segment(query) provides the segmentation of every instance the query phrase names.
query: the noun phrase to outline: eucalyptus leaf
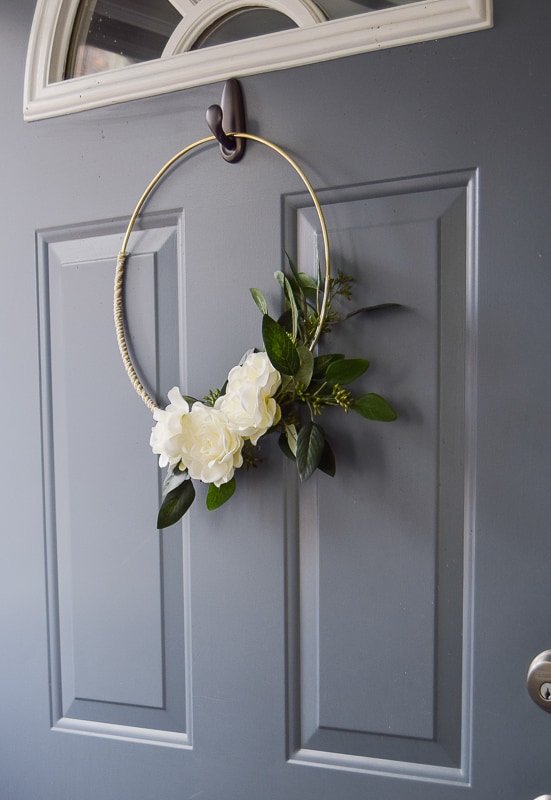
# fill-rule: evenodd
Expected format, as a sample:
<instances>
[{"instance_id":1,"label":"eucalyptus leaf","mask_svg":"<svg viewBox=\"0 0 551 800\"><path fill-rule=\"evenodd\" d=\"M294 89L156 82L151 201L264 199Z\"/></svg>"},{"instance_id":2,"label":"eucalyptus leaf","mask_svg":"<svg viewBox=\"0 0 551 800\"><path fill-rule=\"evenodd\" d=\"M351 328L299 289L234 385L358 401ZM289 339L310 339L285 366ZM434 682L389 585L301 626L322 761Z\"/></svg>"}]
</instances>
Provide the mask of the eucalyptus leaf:
<instances>
[{"instance_id":1,"label":"eucalyptus leaf","mask_svg":"<svg viewBox=\"0 0 551 800\"><path fill-rule=\"evenodd\" d=\"M218 487L213 484L210 484L206 496L206 505L208 510L214 510L220 507L231 498L235 491L236 487L235 477Z\"/></svg>"},{"instance_id":2,"label":"eucalyptus leaf","mask_svg":"<svg viewBox=\"0 0 551 800\"><path fill-rule=\"evenodd\" d=\"M305 273L299 273L298 269L293 260L292 260L287 252L285 252L286 257L289 264L292 275L289 279L293 290L299 311L303 319L306 319L307 313L307 309L305 293L301 284L300 278L299 276Z\"/></svg>"},{"instance_id":3,"label":"eucalyptus leaf","mask_svg":"<svg viewBox=\"0 0 551 800\"><path fill-rule=\"evenodd\" d=\"M189 476L186 469L183 471L176 467L168 469L162 485L162 500L174 489L181 485L185 481L189 479Z\"/></svg>"},{"instance_id":4,"label":"eucalyptus leaf","mask_svg":"<svg viewBox=\"0 0 551 800\"><path fill-rule=\"evenodd\" d=\"M278 444L284 455L290 460L295 461L295 456L291 450L289 446L288 441L284 433L282 433L278 439Z\"/></svg>"},{"instance_id":5,"label":"eucalyptus leaf","mask_svg":"<svg viewBox=\"0 0 551 800\"><path fill-rule=\"evenodd\" d=\"M291 310L292 309L288 308L279 316L277 322L283 327L285 331L292 333L292 315Z\"/></svg>"},{"instance_id":6,"label":"eucalyptus leaf","mask_svg":"<svg viewBox=\"0 0 551 800\"><path fill-rule=\"evenodd\" d=\"M296 456L297 446L297 430L295 425L291 423L285 423L284 430L284 434L288 445L291 452L293 456Z\"/></svg>"},{"instance_id":7,"label":"eucalyptus leaf","mask_svg":"<svg viewBox=\"0 0 551 800\"><path fill-rule=\"evenodd\" d=\"M308 274L304 272L299 272L297 275L297 279L303 289L312 289L317 291L317 282L315 278Z\"/></svg>"},{"instance_id":8,"label":"eucalyptus leaf","mask_svg":"<svg viewBox=\"0 0 551 800\"><path fill-rule=\"evenodd\" d=\"M191 396L187 395L183 395L183 399L189 404L190 408L194 403L199 402L197 399Z\"/></svg>"},{"instance_id":9,"label":"eucalyptus leaf","mask_svg":"<svg viewBox=\"0 0 551 800\"><path fill-rule=\"evenodd\" d=\"M359 314L375 312L388 310L393 309L402 308L403 306L397 303L383 303L370 306L359 308L350 313L344 319L348 319L355 316Z\"/></svg>"},{"instance_id":10,"label":"eucalyptus leaf","mask_svg":"<svg viewBox=\"0 0 551 800\"><path fill-rule=\"evenodd\" d=\"M310 350L305 345L298 345L297 348L300 360L300 367L294 377L294 379L296 384L301 384L304 389L308 388L312 379L314 364L314 357Z\"/></svg>"},{"instance_id":11,"label":"eucalyptus leaf","mask_svg":"<svg viewBox=\"0 0 551 800\"><path fill-rule=\"evenodd\" d=\"M264 315L262 326L262 335L266 351L273 366L282 373L286 375L294 375L300 367L300 358L297 349L295 345L282 326L279 324L268 315Z\"/></svg>"},{"instance_id":12,"label":"eucalyptus leaf","mask_svg":"<svg viewBox=\"0 0 551 800\"><path fill-rule=\"evenodd\" d=\"M354 381L367 371L370 362L365 359L340 359L331 363L326 370L326 380L332 384L346 385Z\"/></svg>"},{"instance_id":13,"label":"eucalyptus leaf","mask_svg":"<svg viewBox=\"0 0 551 800\"><path fill-rule=\"evenodd\" d=\"M297 450L296 457L298 473L302 481L307 480L317 468L320 462L324 448L325 438L323 430L318 424L310 421L300 429L297 439Z\"/></svg>"},{"instance_id":14,"label":"eucalyptus leaf","mask_svg":"<svg viewBox=\"0 0 551 800\"><path fill-rule=\"evenodd\" d=\"M365 418L370 420L390 422L396 420L397 414L387 400L375 393L369 393L355 400L351 408Z\"/></svg>"},{"instance_id":15,"label":"eucalyptus leaf","mask_svg":"<svg viewBox=\"0 0 551 800\"><path fill-rule=\"evenodd\" d=\"M195 497L195 490L192 482L189 478L168 493L164 499L159 510L157 521L157 529L163 529L172 525L182 518L193 502Z\"/></svg>"},{"instance_id":16,"label":"eucalyptus leaf","mask_svg":"<svg viewBox=\"0 0 551 800\"><path fill-rule=\"evenodd\" d=\"M292 332L293 339L296 341L298 333L299 311L295 297L289 280L285 277L285 289L288 299L291 312Z\"/></svg>"},{"instance_id":17,"label":"eucalyptus leaf","mask_svg":"<svg viewBox=\"0 0 551 800\"><path fill-rule=\"evenodd\" d=\"M336 470L336 462L334 453L328 441L326 439L318 467L318 469L330 476L334 477Z\"/></svg>"},{"instance_id":18,"label":"eucalyptus leaf","mask_svg":"<svg viewBox=\"0 0 551 800\"><path fill-rule=\"evenodd\" d=\"M295 263L291 258L287 251L284 251L292 274L296 280L298 277L298 270Z\"/></svg>"},{"instance_id":19,"label":"eucalyptus leaf","mask_svg":"<svg viewBox=\"0 0 551 800\"><path fill-rule=\"evenodd\" d=\"M343 354L324 354L319 356L315 357L314 362L313 377L317 379L325 378L326 371L330 364L338 360L346 358Z\"/></svg>"},{"instance_id":20,"label":"eucalyptus leaf","mask_svg":"<svg viewBox=\"0 0 551 800\"><path fill-rule=\"evenodd\" d=\"M302 291L308 298L313 299L317 298L318 290L318 285L316 280L311 276L303 272L299 272L297 276L297 281Z\"/></svg>"},{"instance_id":21,"label":"eucalyptus leaf","mask_svg":"<svg viewBox=\"0 0 551 800\"><path fill-rule=\"evenodd\" d=\"M291 330L294 341L296 340L298 332L298 324L299 312L292 285L283 272L278 270L274 274L274 276L284 291L288 303L291 316Z\"/></svg>"},{"instance_id":22,"label":"eucalyptus leaf","mask_svg":"<svg viewBox=\"0 0 551 800\"><path fill-rule=\"evenodd\" d=\"M263 315L268 313L268 309L266 300L262 292L258 289L254 288L250 288L250 292L252 296L254 301L259 309Z\"/></svg>"}]
</instances>

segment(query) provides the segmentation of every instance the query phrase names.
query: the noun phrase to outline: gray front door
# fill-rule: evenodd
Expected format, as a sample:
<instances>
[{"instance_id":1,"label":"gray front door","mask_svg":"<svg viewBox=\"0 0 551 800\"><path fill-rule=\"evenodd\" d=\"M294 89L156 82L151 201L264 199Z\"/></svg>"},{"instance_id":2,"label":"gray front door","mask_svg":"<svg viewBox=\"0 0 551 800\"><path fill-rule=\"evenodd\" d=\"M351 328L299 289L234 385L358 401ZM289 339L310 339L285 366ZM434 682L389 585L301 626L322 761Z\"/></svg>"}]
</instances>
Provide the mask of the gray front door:
<instances>
[{"instance_id":1,"label":"gray front door","mask_svg":"<svg viewBox=\"0 0 551 800\"><path fill-rule=\"evenodd\" d=\"M493 30L244 79L251 131L276 141L297 156L319 190L329 224L335 263L354 276L357 304L398 302L402 310L352 322L335 340L339 350L372 360L363 385L392 399L400 418L393 426L342 417L329 422L337 457L337 474L299 485L273 442L265 446L262 467L242 477L235 498L218 512L207 512L202 494L183 523L159 535L155 528L160 476L148 443L151 419L122 372L112 328L111 297L115 258L130 211L149 178L171 154L205 133L204 111L221 93L218 85L27 125L21 120L23 62L34 4L30 0L2 9L0 56L3 86L0 356L3 384L2 494L0 796L4 800L361 800L531 800L551 790L551 717L529 700L524 681L530 659L551 646L548 527L549 335L549 44L551 13L546 0L496 0ZM132 241L127 292L130 332L136 361L161 402L174 384L199 397L221 381L247 348L260 345L260 318L247 290L254 285L279 302L272 276L288 247L306 271L314 268L318 233L310 201L285 163L252 143L240 165L226 165L212 146L174 171L154 196Z\"/></svg>"}]
</instances>

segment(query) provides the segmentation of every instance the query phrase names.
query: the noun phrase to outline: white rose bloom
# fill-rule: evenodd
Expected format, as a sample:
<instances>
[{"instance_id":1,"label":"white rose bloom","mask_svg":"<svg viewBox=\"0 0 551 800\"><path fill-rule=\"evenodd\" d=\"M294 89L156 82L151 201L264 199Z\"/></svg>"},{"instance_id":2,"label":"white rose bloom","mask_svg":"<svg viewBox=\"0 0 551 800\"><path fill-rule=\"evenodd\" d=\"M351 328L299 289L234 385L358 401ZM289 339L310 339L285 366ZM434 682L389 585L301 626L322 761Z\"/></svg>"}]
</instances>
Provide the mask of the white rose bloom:
<instances>
[{"instance_id":1,"label":"white rose bloom","mask_svg":"<svg viewBox=\"0 0 551 800\"><path fill-rule=\"evenodd\" d=\"M182 421L190 411L188 402L181 396L180 390L174 386L168 393L169 404L165 410L155 409L152 415L157 424L153 427L150 440L150 445L154 453L159 455L159 467L174 466L181 460L183 443L182 434Z\"/></svg>"},{"instance_id":2,"label":"white rose bloom","mask_svg":"<svg viewBox=\"0 0 551 800\"><path fill-rule=\"evenodd\" d=\"M215 408L221 410L227 417L230 427L242 437L248 438L254 446L260 437L266 433L268 429L279 422L281 411L273 397L281 382L280 373L274 368L265 352L249 353L242 364L235 367L229 372L226 393L216 401Z\"/></svg>"},{"instance_id":3,"label":"white rose bloom","mask_svg":"<svg viewBox=\"0 0 551 800\"><path fill-rule=\"evenodd\" d=\"M189 412L181 417L181 432L179 438L181 463L186 467L191 478L200 480L206 483L213 483L218 487L232 479L235 468L242 466L243 460L241 452L243 444L243 438L229 427L227 418L223 412L196 401Z\"/></svg>"}]
</instances>

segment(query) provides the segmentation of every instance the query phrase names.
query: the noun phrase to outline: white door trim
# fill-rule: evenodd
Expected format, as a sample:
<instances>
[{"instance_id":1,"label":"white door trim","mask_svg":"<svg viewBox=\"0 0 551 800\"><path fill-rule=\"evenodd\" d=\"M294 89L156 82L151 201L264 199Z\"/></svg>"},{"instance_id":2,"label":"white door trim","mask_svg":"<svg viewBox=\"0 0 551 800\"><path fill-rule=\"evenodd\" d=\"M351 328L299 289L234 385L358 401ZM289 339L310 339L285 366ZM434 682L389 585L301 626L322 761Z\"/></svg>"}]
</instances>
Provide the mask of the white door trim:
<instances>
[{"instance_id":1,"label":"white door trim","mask_svg":"<svg viewBox=\"0 0 551 800\"><path fill-rule=\"evenodd\" d=\"M326 21L326 17L313 0L198 0L191 10L184 16L180 24L176 27L165 48L163 56L172 55L189 51L200 36L215 22L233 11L245 8L248 4L255 8L263 7L277 11L292 19L299 28Z\"/></svg>"},{"instance_id":2,"label":"white door trim","mask_svg":"<svg viewBox=\"0 0 551 800\"><path fill-rule=\"evenodd\" d=\"M429 0L325 22L316 22L294 29L199 50L174 54L165 53L161 59L63 81L62 77L69 40L79 0L38 0L28 46L24 93L24 119L29 120L51 117L164 93L241 76L287 68L350 55L470 32L492 26L492 0ZM286 0L278 0L279 11Z\"/></svg>"}]
</instances>

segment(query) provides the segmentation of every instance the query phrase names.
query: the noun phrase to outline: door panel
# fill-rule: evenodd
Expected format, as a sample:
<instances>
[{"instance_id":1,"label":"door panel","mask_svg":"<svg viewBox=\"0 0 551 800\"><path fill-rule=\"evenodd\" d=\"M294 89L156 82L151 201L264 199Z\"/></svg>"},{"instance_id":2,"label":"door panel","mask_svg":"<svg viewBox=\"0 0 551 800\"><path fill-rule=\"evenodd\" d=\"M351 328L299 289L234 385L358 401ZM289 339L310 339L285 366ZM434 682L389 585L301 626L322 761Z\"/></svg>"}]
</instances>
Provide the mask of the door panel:
<instances>
[{"instance_id":1,"label":"door panel","mask_svg":"<svg viewBox=\"0 0 551 800\"><path fill-rule=\"evenodd\" d=\"M28 0L3 10L0 55L4 112L0 242L5 291L0 294L0 348L4 434L0 460L3 519L0 562L1 670L0 791L1 800L194 800L459 800L530 800L551 791L551 718L531 702L524 684L527 666L537 653L550 647L548 527L549 255L549 4L495 0L495 29L243 80L252 131L289 148L313 179L327 214L335 263L353 274L356 304L401 302L402 309L350 322L330 346L372 360L362 386L390 397L400 413L392 427L343 416L327 423L337 454L337 475L299 485L273 442L264 443L262 467L244 476L230 505L212 513L205 510L203 489L184 523L160 534L154 528L161 478L147 444L152 421L124 376L110 320L115 259L129 214L148 180L170 155L205 133L204 111L220 97L219 85L31 124L21 122L23 63L34 3ZM296 254L303 269L314 271L320 236L309 199L286 164L253 143L237 166L224 163L214 148L195 154L163 180L131 242L127 292L130 340L137 364L160 403L175 382L199 397L221 382L246 349L261 345L260 317L247 292L250 285L265 289L271 309L281 301L271 274L283 264L283 248Z\"/></svg>"},{"instance_id":2,"label":"door panel","mask_svg":"<svg viewBox=\"0 0 551 800\"><path fill-rule=\"evenodd\" d=\"M54 728L185 746L190 744L190 707L189 627L189 567L187 535L163 540L151 535L152 510L159 504L160 474L147 446L147 436L141 441L132 431L150 425L149 413L136 402L113 345L111 304L107 301L113 277L113 253L119 245L123 221L46 231L39 234L39 299L41 316L43 429L46 433L44 459L49 612L52 724ZM132 301L128 317L134 349L140 352L141 362L161 379L178 373L178 356L171 344L178 320L177 271L170 266L179 263L180 214L172 213L146 220L151 227L135 235L132 245L135 256L127 288Z\"/></svg>"},{"instance_id":3,"label":"door panel","mask_svg":"<svg viewBox=\"0 0 551 800\"><path fill-rule=\"evenodd\" d=\"M335 351L374 357L365 386L391 393L406 427L366 426L357 417L327 424L328 438L335 443L339 472L333 480L323 475L300 489L298 532L293 538L299 564L294 612L289 628L297 640L294 670L299 688L294 702L298 737L293 760L370 769L375 758L406 764L388 769L465 781L468 777L471 615L470 600L463 592L463 561L466 557L465 586L471 582L471 555L464 527L473 509L464 500L472 475L472 448L465 453L466 408L471 408L475 382L474 365L466 360L466 340L474 340L473 320L474 250L476 175L465 173L343 189L322 194L336 261L354 275L359 306L393 300L403 308L368 319L357 318L335 335ZM312 209L300 209L298 225L302 263L312 262L314 225Z\"/></svg>"}]
</instances>

